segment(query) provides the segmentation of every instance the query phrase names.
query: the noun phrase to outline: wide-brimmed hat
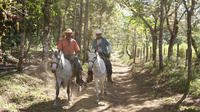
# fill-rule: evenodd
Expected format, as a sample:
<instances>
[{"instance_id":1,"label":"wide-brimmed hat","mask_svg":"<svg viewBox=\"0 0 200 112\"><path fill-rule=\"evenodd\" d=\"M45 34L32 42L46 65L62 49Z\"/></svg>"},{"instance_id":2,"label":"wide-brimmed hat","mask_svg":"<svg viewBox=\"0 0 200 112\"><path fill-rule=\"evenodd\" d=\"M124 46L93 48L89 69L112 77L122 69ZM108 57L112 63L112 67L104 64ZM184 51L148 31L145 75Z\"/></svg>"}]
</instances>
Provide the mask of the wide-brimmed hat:
<instances>
[{"instance_id":1,"label":"wide-brimmed hat","mask_svg":"<svg viewBox=\"0 0 200 112\"><path fill-rule=\"evenodd\" d=\"M63 32L64 34L71 33L72 33L72 29L68 28Z\"/></svg>"},{"instance_id":2,"label":"wide-brimmed hat","mask_svg":"<svg viewBox=\"0 0 200 112\"><path fill-rule=\"evenodd\" d=\"M102 34L102 31L99 29L97 29L95 33L98 34Z\"/></svg>"}]
</instances>

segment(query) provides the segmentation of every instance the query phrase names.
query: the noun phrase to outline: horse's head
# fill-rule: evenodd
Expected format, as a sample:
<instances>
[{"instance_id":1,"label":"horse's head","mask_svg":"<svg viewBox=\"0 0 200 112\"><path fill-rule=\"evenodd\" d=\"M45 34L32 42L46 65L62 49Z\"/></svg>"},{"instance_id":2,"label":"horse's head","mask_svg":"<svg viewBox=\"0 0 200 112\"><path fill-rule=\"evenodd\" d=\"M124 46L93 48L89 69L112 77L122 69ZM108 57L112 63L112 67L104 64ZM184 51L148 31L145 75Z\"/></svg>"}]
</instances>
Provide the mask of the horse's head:
<instances>
[{"instance_id":1,"label":"horse's head","mask_svg":"<svg viewBox=\"0 0 200 112\"><path fill-rule=\"evenodd\" d=\"M88 65L88 69L91 70L93 66L95 61L96 61L97 57L97 54L96 53L92 51L92 53L91 51L88 55L89 60L88 58L88 62L89 61Z\"/></svg>"},{"instance_id":2,"label":"horse's head","mask_svg":"<svg viewBox=\"0 0 200 112\"><path fill-rule=\"evenodd\" d=\"M53 73L55 73L58 67L59 61L61 58L60 54L58 50L54 51L53 52L51 64L51 69Z\"/></svg>"}]
</instances>

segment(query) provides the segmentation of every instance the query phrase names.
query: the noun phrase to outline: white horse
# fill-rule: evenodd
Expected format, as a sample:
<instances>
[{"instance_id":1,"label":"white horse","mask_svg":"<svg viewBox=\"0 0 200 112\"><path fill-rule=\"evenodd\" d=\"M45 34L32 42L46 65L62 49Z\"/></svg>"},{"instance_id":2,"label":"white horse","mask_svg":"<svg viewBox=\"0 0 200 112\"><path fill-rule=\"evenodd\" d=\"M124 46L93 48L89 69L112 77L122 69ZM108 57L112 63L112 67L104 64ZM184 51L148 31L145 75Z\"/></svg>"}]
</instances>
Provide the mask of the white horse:
<instances>
[{"instance_id":1,"label":"white horse","mask_svg":"<svg viewBox=\"0 0 200 112\"><path fill-rule=\"evenodd\" d=\"M56 106L57 104L59 92L61 86L63 86L64 89L67 85L67 87L66 91L68 96L68 102L71 106L71 96L72 96L71 92L71 88L72 72L72 67L70 61L65 58L63 53L61 50L60 52L56 51L53 53L52 60L51 69L54 74L55 72L56 82L56 96L53 106Z\"/></svg>"},{"instance_id":2,"label":"white horse","mask_svg":"<svg viewBox=\"0 0 200 112\"><path fill-rule=\"evenodd\" d=\"M93 50L90 54L89 52L89 58L88 69L90 70L92 69L94 75L96 87L96 91L97 103L99 102L99 92L100 94L100 96L101 94L103 99L104 97L104 88L105 84L106 72L106 68L105 64L103 60L99 55L97 51L96 54ZM100 87L100 93L99 91L99 86Z\"/></svg>"}]
</instances>

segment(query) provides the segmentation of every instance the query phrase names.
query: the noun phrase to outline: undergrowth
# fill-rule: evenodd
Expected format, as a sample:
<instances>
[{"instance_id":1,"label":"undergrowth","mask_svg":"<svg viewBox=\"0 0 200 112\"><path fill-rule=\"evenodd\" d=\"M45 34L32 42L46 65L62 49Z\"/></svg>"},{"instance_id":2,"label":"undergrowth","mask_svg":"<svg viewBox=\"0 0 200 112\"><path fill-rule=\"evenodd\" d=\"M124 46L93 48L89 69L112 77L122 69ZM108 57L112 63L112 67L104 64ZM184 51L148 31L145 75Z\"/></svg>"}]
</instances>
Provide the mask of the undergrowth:
<instances>
[{"instance_id":1,"label":"undergrowth","mask_svg":"<svg viewBox=\"0 0 200 112\"><path fill-rule=\"evenodd\" d=\"M12 74L14 75L5 76L1 78L0 79L0 111L13 111L11 112L19 111L20 108L24 108L36 103L45 101L52 100L52 96L51 98L49 94L48 96L48 90L45 89L46 85L47 82L37 77L28 75L29 74ZM43 75L45 74L40 74ZM53 87L52 89L54 89Z\"/></svg>"}]
</instances>

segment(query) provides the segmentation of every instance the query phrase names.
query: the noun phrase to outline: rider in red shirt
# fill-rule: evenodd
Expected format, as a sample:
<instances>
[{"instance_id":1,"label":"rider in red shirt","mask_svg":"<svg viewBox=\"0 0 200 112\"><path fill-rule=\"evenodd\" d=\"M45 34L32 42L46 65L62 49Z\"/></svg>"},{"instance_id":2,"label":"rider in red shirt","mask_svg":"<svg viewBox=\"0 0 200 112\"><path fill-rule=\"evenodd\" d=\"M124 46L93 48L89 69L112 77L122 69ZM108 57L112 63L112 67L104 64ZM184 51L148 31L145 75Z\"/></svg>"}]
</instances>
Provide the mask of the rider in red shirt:
<instances>
[{"instance_id":1,"label":"rider in red shirt","mask_svg":"<svg viewBox=\"0 0 200 112\"><path fill-rule=\"evenodd\" d=\"M76 76L76 82L80 85L81 85L85 82L82 79L82 68L79 60L78 59L78 54L80 53L80 49L76 41L77 40L72 39L73 33L71 29L69 27L64 33L65 37L60 39L58 44L57 49L62 50L64 54L65 58L66 58L71 62L72 66L73 72Z\"/></svg>"}]
</instances>

